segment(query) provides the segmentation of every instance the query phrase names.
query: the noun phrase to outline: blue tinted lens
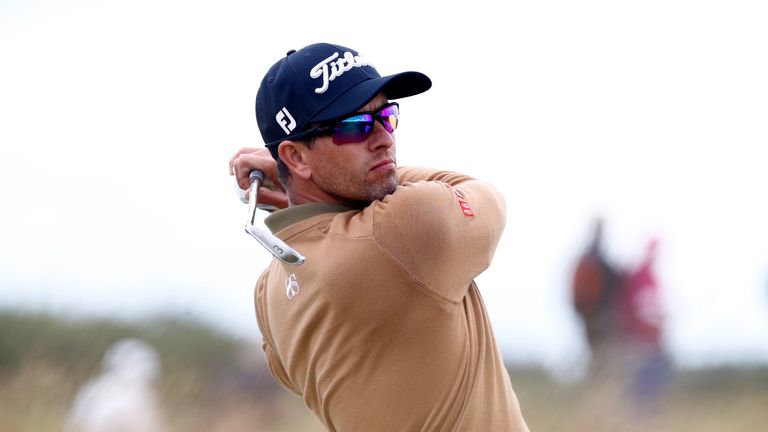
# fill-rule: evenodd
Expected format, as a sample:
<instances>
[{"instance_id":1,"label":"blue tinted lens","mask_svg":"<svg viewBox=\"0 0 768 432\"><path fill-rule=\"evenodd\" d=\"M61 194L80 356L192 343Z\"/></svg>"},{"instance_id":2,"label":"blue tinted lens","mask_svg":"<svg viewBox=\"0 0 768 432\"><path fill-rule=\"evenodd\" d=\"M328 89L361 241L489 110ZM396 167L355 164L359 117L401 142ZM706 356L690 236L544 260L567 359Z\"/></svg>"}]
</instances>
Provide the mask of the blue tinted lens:
<instances>
[{"instance_id":1,"label":"blue tinted lens","mask_svg":"<svg viewBox=\"0 0 768 432\"><path fill-rule=\"evenodd\" d=\"M355 143L365 141L373 130L373 114L361 114L346 119L342 121L335 126L335 130L332 136L332 141L336 144L340 144Z\"/></svg>"},{"instance_id":2,"label":"blue tinted lens","mask_svg":"<svg viewBox=\"0 0 768 432\"><path fill-rule=\"evenodd\" d=\"M393 133L397 127L399 111L398 106L395 102L390 105L386 106L379 111L374 113L361 113L345 119L335 125L331 140L336 144L356 143L365 141L372 132L374 128L374 119L380 122L388 133Z\"/></svg>"}]
</instances>

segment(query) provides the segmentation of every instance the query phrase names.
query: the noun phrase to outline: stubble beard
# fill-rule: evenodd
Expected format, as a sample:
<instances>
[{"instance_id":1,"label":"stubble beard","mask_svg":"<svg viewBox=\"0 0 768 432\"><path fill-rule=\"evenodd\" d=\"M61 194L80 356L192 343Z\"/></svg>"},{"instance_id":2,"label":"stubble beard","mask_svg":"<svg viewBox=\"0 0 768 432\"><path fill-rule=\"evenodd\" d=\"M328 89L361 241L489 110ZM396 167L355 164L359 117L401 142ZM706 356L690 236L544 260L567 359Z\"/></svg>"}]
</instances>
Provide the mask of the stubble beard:
<instances>
[{"instance_id":1,"label":"stubble beard","mask_svg":"<svg viewBox=\"0 0 768 432\"><path fill-rule=\"evenodd\" d=\"M374 201L382 199L396 190L398 183L396 170L392 169L390 172L372 176L369 170L371 163L365 163L360 166L356 172L351 170L341 173L337 171L335 175L327 176L322 176L325 180L318 183L321 188L341 202L346 203L355 207L364 207Z\"/></svg>"},{"instance_id":2,"label":"stubble beard","mask_svg":"<svg viewBox=\"0 0 768 432\"><path fill-rule=\"evenodd\" d=\"M374 182L366 181L362 188L367 202L369 203L377 200L381 200L388 195L393 193L396 189L397 185L397 178L396 171L393 170L393 172L380 181Z\"/></svg>"}]
</instances>

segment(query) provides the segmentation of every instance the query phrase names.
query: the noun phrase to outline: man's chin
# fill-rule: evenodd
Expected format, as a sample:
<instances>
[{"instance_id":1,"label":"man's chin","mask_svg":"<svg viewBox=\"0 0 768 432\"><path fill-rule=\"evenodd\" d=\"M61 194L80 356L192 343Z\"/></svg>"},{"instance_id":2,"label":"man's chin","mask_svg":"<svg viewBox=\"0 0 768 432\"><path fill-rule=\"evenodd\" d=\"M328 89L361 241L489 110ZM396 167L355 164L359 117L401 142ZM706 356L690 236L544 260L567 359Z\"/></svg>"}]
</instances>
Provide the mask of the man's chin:
<instances>
[{"instance_id":1,"label":"man's chin","mask_svg":"<svg viewBox=\"0 0 768 432\"><path fill-rule=\"evenodd\" d=\"M372 186L368 191L369 193L370 201L381 200L388 195L394 193L397 187L397 180L395 176L391 176L393 177L377 184Z\"/></svg>"}]
</instances>

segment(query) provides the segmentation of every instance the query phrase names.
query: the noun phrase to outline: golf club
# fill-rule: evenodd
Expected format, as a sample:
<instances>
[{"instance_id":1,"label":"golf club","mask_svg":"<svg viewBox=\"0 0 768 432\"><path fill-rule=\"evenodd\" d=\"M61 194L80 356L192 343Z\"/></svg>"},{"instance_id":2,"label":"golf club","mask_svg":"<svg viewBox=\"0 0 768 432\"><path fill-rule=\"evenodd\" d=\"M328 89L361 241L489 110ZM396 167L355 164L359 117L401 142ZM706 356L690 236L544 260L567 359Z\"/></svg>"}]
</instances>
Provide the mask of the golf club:
<instances>
[{"instance_id":1,"label":"golf club","mask_svg":"<svg viewBox=\"0 0 768 432\"><path fill-rule=\"evenodd\" d=\"M305 257L300 253L272 234L268 229L255 225L256 221L256 213L259 208L257 202L259 189L264 180L264 174L259 170L254 170L249 173L250 188L248 201L249 207L249 219L245 226L245 231L249 234L281 261L288 264L299 265L305 262Z\"/></svg>"}]
</instances>

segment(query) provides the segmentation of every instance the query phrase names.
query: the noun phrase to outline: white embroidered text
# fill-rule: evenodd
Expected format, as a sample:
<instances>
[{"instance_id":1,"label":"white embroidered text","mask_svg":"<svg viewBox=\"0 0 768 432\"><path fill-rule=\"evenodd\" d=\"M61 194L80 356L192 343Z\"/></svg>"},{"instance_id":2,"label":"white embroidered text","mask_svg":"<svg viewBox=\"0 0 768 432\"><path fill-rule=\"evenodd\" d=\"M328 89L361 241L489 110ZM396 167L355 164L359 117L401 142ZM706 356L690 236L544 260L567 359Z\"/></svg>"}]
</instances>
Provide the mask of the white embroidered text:
<instances>
[{"instance_id":1,"label":"white embroidered text","mask_svg":"<svg viewBox=\"0 0 768 432\"><path fill-rule=\"evenodd\" d=\"M319 63L311 69L310 74L311 78L318 78L322 77L323 83L321 87L315 89L315 93L321 94L327 91L331 81L340 76L345 72L355 67L369 66L370 64L360 55L355 56L350 52L346 52L340 59L337 52Z\"/></svg>"}]
</instances>

